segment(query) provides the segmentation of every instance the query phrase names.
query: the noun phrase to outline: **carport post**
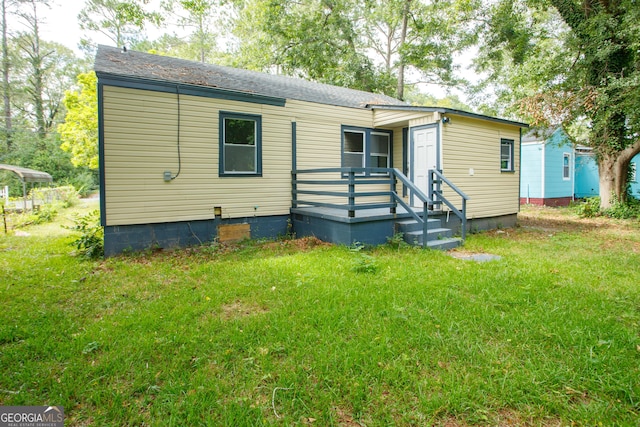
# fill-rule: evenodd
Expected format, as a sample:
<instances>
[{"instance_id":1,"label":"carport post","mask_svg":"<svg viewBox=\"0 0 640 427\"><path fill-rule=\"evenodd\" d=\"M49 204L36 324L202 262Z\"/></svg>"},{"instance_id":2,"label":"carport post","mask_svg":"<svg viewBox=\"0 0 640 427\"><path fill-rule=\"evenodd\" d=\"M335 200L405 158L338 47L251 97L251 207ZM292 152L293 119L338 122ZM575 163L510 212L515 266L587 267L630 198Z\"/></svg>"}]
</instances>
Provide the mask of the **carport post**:
<instances>
[{"instance_id":1,"label":"carport post","mask_svg":"<svg viewBox=\"0 0 640 427\"><path fill-rule=\"evenodd\" d=\"M23 212L27 213L26 212L27 210L27 196L26 187L26 183L23 179L22 181L23 187L23 193L24 207Z\"/></svg>"}]
</instances>

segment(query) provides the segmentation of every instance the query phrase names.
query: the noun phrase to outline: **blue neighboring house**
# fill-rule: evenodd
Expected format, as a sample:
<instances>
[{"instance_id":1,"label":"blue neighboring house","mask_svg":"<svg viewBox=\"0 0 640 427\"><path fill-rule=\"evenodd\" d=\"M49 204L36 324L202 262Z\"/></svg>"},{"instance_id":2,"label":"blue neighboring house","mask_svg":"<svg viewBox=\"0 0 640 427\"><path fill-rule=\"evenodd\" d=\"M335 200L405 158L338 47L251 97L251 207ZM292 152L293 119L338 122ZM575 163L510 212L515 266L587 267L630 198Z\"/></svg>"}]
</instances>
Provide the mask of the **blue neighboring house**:
<instances>
[{"instance_id":1,"label":"blue neighboring house","mask_svg":"<svg viewBox=\"0 0 640 427\"><path fill-rule=\"evenodd\" d=\"M521 204L530 204L552 206L566 206L574 199L575 185L574 173L575 167L575 154L572 143L562 128L554 129L535 129L522 136L520 200Z\"/></svg>"},{"instance_id":2,"label":"blue neighboring house","mask_svg":"<svg viewBox=\"0 0 640 427\"><path fill-rule=\"evenodd\" d=\"M522 136L520 203L525 204L552 206L567 206L572 200L599 195L599 179L598 168L592 148L579 145L575 147L562 127L551 129L535 129ZM640 198L640 186L636 173L640 159L640 154L634 157L630 166L632 170L631 191L635 198Z\"/></svg>"},{"instance_id":3,"label":"blue neighboring house","mask_svg":"<svg viewBox=\"0 0 640 427\"><path fill-rule=\"evenodd\" d=\"M575 195L576 198L583 198L597 196L599 195L599 178L597 162L591 148L587 147L577 146L576 151L575 182L576 180ZM640 199L640 182L638 182L637 170L640 163L640 153L631 160L630 167L632 176L629 183L631 188L631 194L636 198Z\"/></svg>"}]
</instances>

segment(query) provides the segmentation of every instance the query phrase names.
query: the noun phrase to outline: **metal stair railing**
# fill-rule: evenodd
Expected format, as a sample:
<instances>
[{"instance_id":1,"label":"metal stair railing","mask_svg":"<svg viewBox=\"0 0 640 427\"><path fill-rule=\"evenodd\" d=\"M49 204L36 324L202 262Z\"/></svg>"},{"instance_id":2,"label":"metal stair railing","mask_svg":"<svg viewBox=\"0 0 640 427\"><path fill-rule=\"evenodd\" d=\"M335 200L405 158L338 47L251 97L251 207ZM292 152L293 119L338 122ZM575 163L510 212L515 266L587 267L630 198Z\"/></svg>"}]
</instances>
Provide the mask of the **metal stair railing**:
<instances>
[{"instance_id":1,"label":"metal stair railing","mask_svg":"<svg viewBox=\"0 0 640 427\"><path fill-rule=\"evenodd\" d=\"M428 180L429 196L433 199L435 204L444 204L461 220L461 237L463 242L466 240L466 226L467 222L466 215L466 203L469 197L438 170L433 169L428 172ZM444 192L441 187L444 182L447 186L461 197L461 209L459 209L444 196Z\"/></svg>"},{"instance_id":2,"label":"metal stair railing","mask_svg":"<svg viewBox=\"0 0 640 427\"><path fill-rule=\"evenodd\" d=\"M356 210L384 208L389 208L392 214L396 213L397 205L401 206L408 213L422 226L423 234L423 247L427 247L428 221L430 208L434 205L444 203L461 219L462 227L462 242L466 236L466 201L470 198L436 170L429 170L429 190L427 195L420 189L405 175L397 168L350 168L332 168L297 170L292 170L292 207L308 206L323 207L346 210L348 217L353 218ZM396 191L397 181L401 182L409 191L411 195L422 202L422 216L408 204L404 200ZM445 183L462 197L462 206L459 210L449 201L445 198L440 188L440 183ZM347 204L332 203L300 199L304 196L316 196L343 197L347 199ZM387 184L390 191L356 191L356 185L370 185L373 184ZM389 202L357 203L355 199L364 197L389 197ZM329 174L330 178L337 175L339 179L300 179L300 175ZM335 186L338 185L347 185L347 191L324 191L321 186ZM319 189L314 191L300 187L311 186Z\"/></svg>"}]
</instances>

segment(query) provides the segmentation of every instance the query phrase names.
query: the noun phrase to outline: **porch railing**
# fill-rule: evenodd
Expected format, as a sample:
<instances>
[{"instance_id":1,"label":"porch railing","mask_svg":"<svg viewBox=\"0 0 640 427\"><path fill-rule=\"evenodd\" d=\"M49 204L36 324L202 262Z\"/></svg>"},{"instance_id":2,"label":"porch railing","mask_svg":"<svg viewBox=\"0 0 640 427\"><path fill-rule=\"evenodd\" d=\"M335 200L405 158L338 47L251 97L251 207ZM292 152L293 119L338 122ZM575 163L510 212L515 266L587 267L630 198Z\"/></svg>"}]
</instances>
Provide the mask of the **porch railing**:
<instances>
[{"instance_id":1,"label":"porch railing","mask_svg":"<svg viewBox=\"0 0 640 427\"><path fill-rule=\"evenodd\" d=\"M347 216L353 218L357 210L380 209L389 209L389 213L396 213L398 204L419 223L422 224L424 236L423 245L427 245L428 219L430 210L436 205L444 203L461 221L461 234L463 242L466 237L466 202L469 198L437 170L429 170L429 195L421 190L398 169L394 168L323 168L321 169L292 170L292 208L310 206L332 208L347 211ZM419 200L422 205L422 215L406 203L403 198L396 190L398 180L408 189L411 196ZM441 189L442 184L446 184L463 199L459 209L445 197ZM368 186L387 186L388 191L381 188L368 189L357 191L357 187ZM347 202L334 203L325 200L336 198ZM327 198L323 201L313 200L307 196ZM363 198L374 199L378 200L361 202ZM326 188L339 187L335 190Z\"/></svg>"}]
</instances>

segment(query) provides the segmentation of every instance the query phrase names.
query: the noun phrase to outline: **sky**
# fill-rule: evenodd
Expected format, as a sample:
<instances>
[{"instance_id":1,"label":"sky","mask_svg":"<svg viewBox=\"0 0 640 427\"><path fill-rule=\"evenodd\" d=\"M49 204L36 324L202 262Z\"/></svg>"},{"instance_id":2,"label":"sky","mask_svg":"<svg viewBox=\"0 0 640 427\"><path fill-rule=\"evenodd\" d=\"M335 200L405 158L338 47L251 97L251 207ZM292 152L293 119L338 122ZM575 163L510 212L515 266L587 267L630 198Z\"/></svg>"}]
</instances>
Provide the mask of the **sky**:
<instances>
[{"instance_id":1,"label":"sky","mask_svg":"<svg viewBox=\"0 0 640 427\"><path fill-rule=\"evenodd\" d=\"M44 12L39 12L44 18L44 23L42 26L41 38L45 40L57 42L66 46L79 53L78 45L83 32L79 27L77 17L84 4L84 0L55 0L50 10L43 9Z\"/></svg>"}]
</instances>

